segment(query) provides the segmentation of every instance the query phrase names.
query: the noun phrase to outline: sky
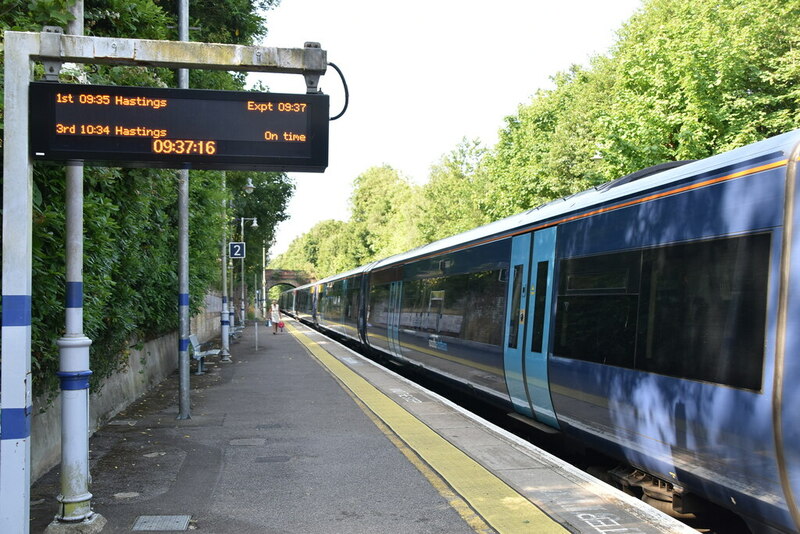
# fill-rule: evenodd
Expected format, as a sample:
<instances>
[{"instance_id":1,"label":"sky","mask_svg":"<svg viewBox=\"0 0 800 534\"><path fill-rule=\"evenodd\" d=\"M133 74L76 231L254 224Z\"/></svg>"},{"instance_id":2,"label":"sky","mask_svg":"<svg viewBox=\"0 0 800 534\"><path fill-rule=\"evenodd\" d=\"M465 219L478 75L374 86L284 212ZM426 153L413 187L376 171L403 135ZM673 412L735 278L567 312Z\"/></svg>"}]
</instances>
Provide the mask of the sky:
<instances>
[{"instance_id":1,"label":"sky","mask_svg":"<svg viewBox=\"0 0 800 534\"><path fill-rule=\"evenodd\" d=\"M346 115L330 124L329 166L324 173L289 173L297 187L288 209L290 218L279 226L271 257L284 252L293 239L310 230L316 223L329 219L349 220L349 200L354 179L372 166L390 165L416 185L427 182L430 167L455 148L462 139L480 139L486 148L494 146L507 116L514 115L520 104L527 103L537 90L552 87L550 77L574 64L588 65L592 56L607 54L624 22L641 6L641 0L483 0L405 0L401 2L374 0L282 0L278 8L266 13L268 32L262 46L300 48L308 41L320 42L329 60L343 71L351 97ZM305 82L301 75L261 74L250 76L265 83L272 92L305 93ZM331 67L318 84L323 92L331 96L331 116L339 113L344 103L342 83Z\"/></svg>"}]
</instances>

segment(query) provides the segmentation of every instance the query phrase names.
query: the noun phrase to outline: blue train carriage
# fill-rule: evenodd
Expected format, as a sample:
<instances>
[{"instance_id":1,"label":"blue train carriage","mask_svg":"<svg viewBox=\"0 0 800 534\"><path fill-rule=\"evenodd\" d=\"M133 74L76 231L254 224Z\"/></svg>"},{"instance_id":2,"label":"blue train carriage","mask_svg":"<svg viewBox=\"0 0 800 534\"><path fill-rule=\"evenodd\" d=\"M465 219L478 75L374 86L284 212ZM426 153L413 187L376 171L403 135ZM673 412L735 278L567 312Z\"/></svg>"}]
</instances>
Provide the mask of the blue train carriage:
<instances>
[{"instance_id":1,"label":"blue train carriage","mask_svg":"<svg viewBox=\"0 0 800 534\"><path fill-rule=\"evenodd\" d=\"M315 287L315 283L311 283L282 292L281 297L281 309L298 320L313 326L315 305L314 301Z\"/></svg>"},{"instance_id":2,"label":"blue train carriage","mask_svg":"<svg viewBox=\"0 0 800 534\"><path fill-rule=\"evenodd\" d=\"M685 493L693 491L758 523L755 532L798 530L797 493L800 488L800 437L796 423L800 399L791 384L798 381L797 299L798 251L792 230L797 227L795 177L800 134L795 132L633 182L610 184L566 202L554 219L547 219L556 206L546 207L529 234L514 235L512 268L531 271L527 305L510 303L512 315L527 306L522 356L506 351L506 369L516 408L561 429L668 483L624 471L614 473L622 484L638 486L650 503L688 511ZM533 244L531 261L526 261L529 240Z\"/></svg>"},{"instance_id":3,"label":"blue train carriage","mask_svg":"<svg viewBox=\"0 0 800 534\"><path fill-rule=\"evenodd\" d=\"M296 287L285 291L281 293L278 299L279 306L282 312L282 313L291 315L295 317L295 306L297 291Z\"/></svg>"},{"instance_id":4,"label":"blue train carriage","mask_svg":"<svg viewBox=\"0 0 800 534\"><path fill-rule=\"evenodd\" d=\"M798 287L798 254L792 229L797 227L795 180L798 131L637 180L623 179L380 262L367 269L366 340L371 347L467 385L491 400L505 402L537 424L560 430L655 477L625 470L614 472L618 480L664 510L690 511L690 493L698 494L759 523L753 530L796 531L800 468L797 418L799 365L796 319L800 298L789 289Z\"/></svg>"},{"instance_id":5,"label":"blue train carriage","mask_svg":"<svg viewBox=\"0 0 800 534\"><path fill-rule=\"evenodd\" d=\"M354 320L359 339L371 349L460 383L492 403L503 405L539 427L565 433L632 466L611 473L623 486L670 513L691 512L695 494L745 516L755 532L797 532L800 527L797 497L800 493L800 426L796 425L800 398L800 345L798 279L800 272L796 178L800 132L792 132L744 148L647 176L640 173L319 282L320 325L350 337ZM360 300L356 318L344 306Z\"/></svg>"},{"instance_id":6,"label":"blue train carriage","mask_svg":"<svg viewBox=\"0 0 800 534\"><path fill-rule=\"evenodd\" d=\"M508 272L508 240L500 240L481 246L468 245L461 250L453 244L461 238L462 234L378 262L369 268L365 286L365 339L370 348L388 354L397 359L466 385L487 400L508 404L503 368L502 329Z\"/></svg>"},{"instance_id":7,"label":"blue train carriage","mask_svg":"<svg viewBox=\"0 0 800 534\"><path fill-rule=\"evenodd\" d=\"M363 321L363 294L364 272L369 269L370 265L366 265L347 272L328 277L317 282L317 323L319 327L336 336L355 342L360 342L363 328L359 328Z\"/></svg>"}]
</instances>

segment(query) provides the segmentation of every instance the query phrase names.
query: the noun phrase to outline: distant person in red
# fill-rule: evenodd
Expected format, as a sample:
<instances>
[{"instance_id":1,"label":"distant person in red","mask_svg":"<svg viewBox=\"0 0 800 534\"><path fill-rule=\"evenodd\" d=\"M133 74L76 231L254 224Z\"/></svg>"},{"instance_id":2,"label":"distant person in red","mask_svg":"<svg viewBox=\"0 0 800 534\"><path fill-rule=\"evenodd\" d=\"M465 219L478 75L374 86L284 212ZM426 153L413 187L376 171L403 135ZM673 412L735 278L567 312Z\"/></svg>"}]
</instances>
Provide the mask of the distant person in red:
<instances>
[{"instance_id":1,"label":"distant person in red","mask_svg":"<svg viewBox=\"0 0 800 534\"><path fill-rule=\"evenodd\" d=\"M271 309L271 319L273 330L273 335L276 335L278 330L279 324L281 321L281 314L279 308L278 302L273 302Z\"/></svg>"}]
</instances>

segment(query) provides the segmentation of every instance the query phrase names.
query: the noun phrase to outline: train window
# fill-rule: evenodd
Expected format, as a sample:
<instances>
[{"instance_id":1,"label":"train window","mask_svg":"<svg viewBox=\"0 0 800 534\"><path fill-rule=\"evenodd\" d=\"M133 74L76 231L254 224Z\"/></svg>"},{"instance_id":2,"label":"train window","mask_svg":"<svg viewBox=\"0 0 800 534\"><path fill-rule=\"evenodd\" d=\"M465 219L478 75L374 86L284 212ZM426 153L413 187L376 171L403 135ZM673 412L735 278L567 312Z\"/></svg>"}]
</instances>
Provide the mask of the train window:
<instances>
[{"instance_id":1,"label":"train window","mask_svg":"<svg viewBox=\"0 0 800 534\"><path fill-rule=\"evenodd\" d=\"M761 386L770 242L769 234L755 235L668 247L645 251L643 263L639 342L637 346L637 368L663 374L730 385L736 387L758 390Z\"/></svg>"},{"instance_id":2,"label":"train window","mask_svg":"<svg viewBox=\"0 0 800 534\"><path fill-rule=\"evenodd\" d=\"M517 348L518 344L518 337L520 321L519 314L522 289L523 265L516 265L514 268L511 311L509 318L509 329L508 348Z\"/></svg>"},{"instance_id":3,"label":"train window","mask_svg":"<svg viewBox=\"0 0 800 534\"><path fill-rule=\"evenodd\" d=\"M389 295L389 284L372 286L371 285L369 295L369 306L367 312L367 321L370 326L381 327L387 327L388 323Z\"/></svg>"},{"instance_id":4,"label":"train window","mask_svg":"<svg viewBox=\"0 0 800 534\"><path fill-rule=\"evenodd\" d=\"M537 353L541 353L543 344L544 319L547 291L547 284L549 261L544 261L537 264L536 282L534 299L535 303L534 309L533 328L532 344L531 351Z\"/></svg>"},{"instance_id":5,"label":"train window","mask_svg":"<svg viewBox=\"0 0 800 534\"><path fill-rule=\"evenodd\" d=\"M355 329L357 326L360 286L360 278L355 277L346 280L347 285L346 287L344 319L345 324Z\"/></svg>"},{"instance_id":6,"label":"train window","mask_svg":"<svg viewBox=\"0 0 800 534\"><path fill-rule=\"evenodd\" d=\"M468 293L464 306L465 317L464 322L463 339L500 347L502 343L503 330L495 326L504 324L505 311L505 298L507 290L507 283L499 281L498 270L472 273L468 275Z\"/></svg>"},{"instance_id":7,"label":"train window","mask_svg":"<svg viewBox=\"0 0 800 534\"><path fill-rule=\"evenodd\" d=\"M758 234L598 256L561 260L554 351L557 355L684 378L706 381L757 390L761 387L763 362L770 246L770 234Z\"/></svg>"},{"instance_id":8,"label":"train window","mask_svg":"<svg viewBox=\"0 0 800 534\"><path fill-rule=\"evenodd\" d=\"M423 309L421 326L424 332L456 338L461 338L465 323L466 303L468 296L468 275L457 275L444 277L423 279L418 281L421 293ZM404 303L403 308L407 309Z\"/></svg>"},{"instance_id":9,"label":"train window","mask_svg":"<svg viewBox=\"0 0 800 534\"><path fill-rule=\"evenodd\" d=\"M498 346L501 346L503 331L494 325L503 324L505 314L504 299L507 284L499 280L498 270L404 281L402 298L401 329L409 330Z\"/></svg>"},{"instance_id":10,"label":"train window","mask_svg":"<svg viewBox=\"0 0 800 534\"><path fill-rule=\"evenodd\" d=\"M636 341L636 319L638 299L638 276L641 260L641 252L629 252L562 260L559 267L561 273L556 314L556 335L554 339L554 353L561 356L623 367L633 367Z\"/></svg>"},{"instance_id":11,"label":"train window","mask_svg":"<svg viewBox=\"0 0 800 534\"><path fill-rule=\"evenodd\" d=\"M638 291L638 276L640 267L641 255L640 251L635 251L569 260L566 265L566 269L562 277L561 291L571 294L600 293L607 293L612 294L634 292Z\"/></svg>"},{"instance_id":12,"label":"train window","mask_svg":"<svg viewBox=\"0 0 800 534\"><path fill-rule=\"evenodd\" d=\"M636 295L593 295L589 296L559 296L556 320L556 336L554 342L554 353L561 356L623 367L633 367L636 336L635 324L638 298Z\"/></svg>"}]
</instances>

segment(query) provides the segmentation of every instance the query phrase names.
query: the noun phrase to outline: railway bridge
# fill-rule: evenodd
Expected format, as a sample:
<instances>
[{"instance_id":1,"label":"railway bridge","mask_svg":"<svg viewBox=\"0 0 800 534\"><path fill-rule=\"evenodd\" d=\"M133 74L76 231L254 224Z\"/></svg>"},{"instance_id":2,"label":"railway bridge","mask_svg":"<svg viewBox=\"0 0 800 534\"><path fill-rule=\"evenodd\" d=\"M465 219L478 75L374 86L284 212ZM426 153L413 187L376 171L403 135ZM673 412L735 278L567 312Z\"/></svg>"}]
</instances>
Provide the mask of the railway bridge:
<instances>
[{"instance_id":1,"label":"railway bridge","mask_svg":"<svg viewBox=\"0 0 800 534\"><path fill-rule=\"evenodd\" d=\"M270 269L265 269L266 291L277 285L289 285L295 288L317 280L310 273L298 270Z\"/></svg>"}]
</instances>

